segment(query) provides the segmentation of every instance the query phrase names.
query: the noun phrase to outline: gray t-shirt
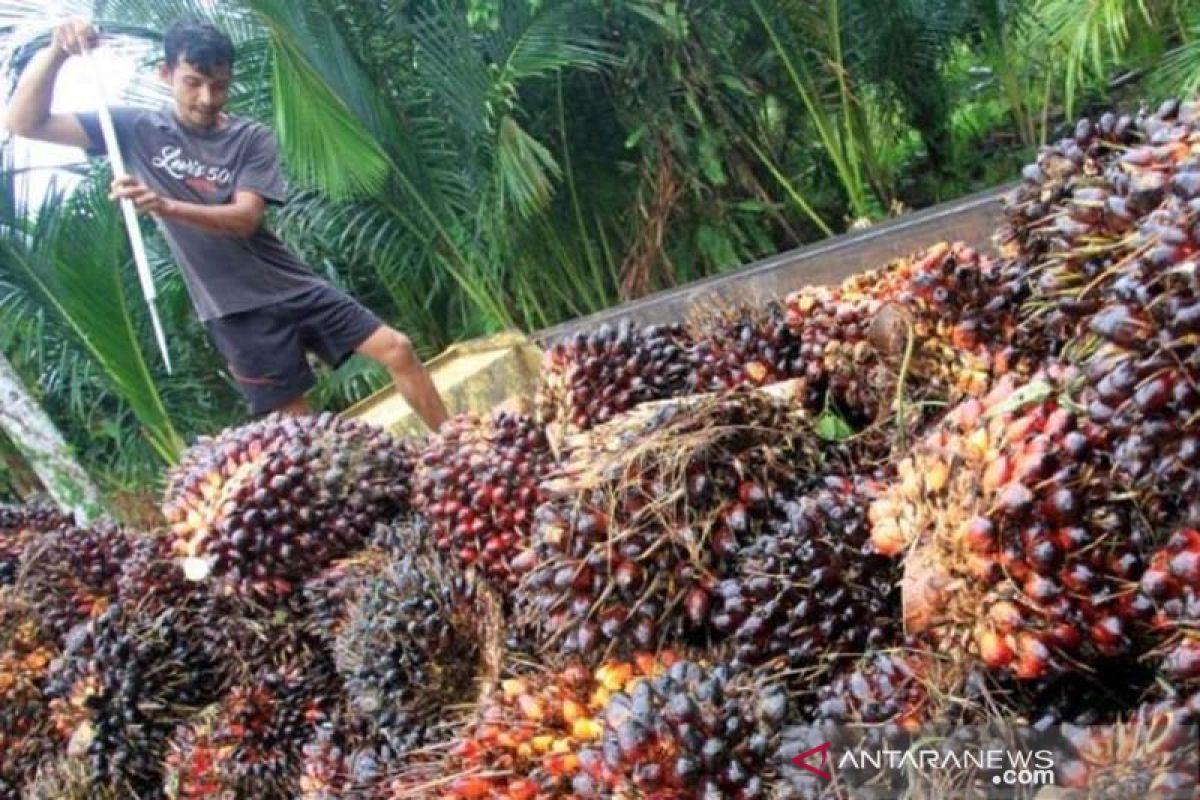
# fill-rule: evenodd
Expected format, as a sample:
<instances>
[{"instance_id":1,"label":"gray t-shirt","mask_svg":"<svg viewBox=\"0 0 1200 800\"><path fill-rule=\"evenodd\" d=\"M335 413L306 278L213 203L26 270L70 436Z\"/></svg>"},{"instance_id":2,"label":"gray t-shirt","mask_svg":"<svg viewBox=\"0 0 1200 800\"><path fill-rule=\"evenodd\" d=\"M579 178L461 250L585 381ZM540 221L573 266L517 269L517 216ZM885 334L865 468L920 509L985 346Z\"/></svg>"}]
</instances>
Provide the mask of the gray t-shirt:
<instances>
[{"instance_id":1,"label":"gray t-shirt","mask_svg":"<svg viewBox=\"0 0 1200 800\"><path fill-rule=\"evenodd\" d=\"M210 132L195 132L182 127L171 112L132 108L113 108L114 127L128 171L150 189L166 198L206 205L229 204L236 190L254 191L270 203L282 204L287 196L275 138L269 128L255 121L232 117L223 128ZM249 239L215 234L184 222L160 219L160 226L183 275L197 313L205 321L275 303L324 283L263 224ZM97 114L85 113L76 115L93 142L90 153L106 153Z\"/></svg>"}]
</instances>

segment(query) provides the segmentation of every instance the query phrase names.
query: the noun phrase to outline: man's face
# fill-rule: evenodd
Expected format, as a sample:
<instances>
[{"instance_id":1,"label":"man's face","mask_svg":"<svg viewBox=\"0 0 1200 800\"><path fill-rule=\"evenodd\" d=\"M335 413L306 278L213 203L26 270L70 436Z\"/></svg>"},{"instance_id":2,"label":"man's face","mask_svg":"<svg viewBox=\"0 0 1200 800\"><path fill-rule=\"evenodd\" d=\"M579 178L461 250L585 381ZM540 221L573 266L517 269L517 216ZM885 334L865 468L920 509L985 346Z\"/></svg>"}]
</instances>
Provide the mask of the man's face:
<instances>
[{"instance_id":1,"label":"man's face","mask_svg":"<svg viewBox=\"0 0 1200 800\"><path fill-rule=\"evenodd\" d=\"M230 65L214 66L210 74L203 73L182 57L173 68L162 65L159 76L171 87L178 117L187 126L199 129L211 128L218 124L221 112L227 101L232 74Z\"/></svg>"}]
</instances>

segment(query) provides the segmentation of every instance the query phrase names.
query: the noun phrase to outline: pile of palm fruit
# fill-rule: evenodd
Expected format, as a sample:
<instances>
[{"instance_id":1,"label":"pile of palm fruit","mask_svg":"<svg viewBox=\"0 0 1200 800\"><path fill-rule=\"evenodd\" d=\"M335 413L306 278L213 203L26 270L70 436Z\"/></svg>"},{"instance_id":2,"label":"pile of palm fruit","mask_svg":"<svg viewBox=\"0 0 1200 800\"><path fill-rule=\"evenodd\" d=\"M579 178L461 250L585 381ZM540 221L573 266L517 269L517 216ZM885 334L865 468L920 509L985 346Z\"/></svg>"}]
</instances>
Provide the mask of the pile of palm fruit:
<instances>
[{"instance_id":1,"label":"pile of palm fruit","mask_svg":"<svg viewBox=\"0 0 1200 800\"><path fill-rule=\"evenodd\" d=\"M741 800L856 796L856 787L939 796L986 791L996 775L949 769L932 776L828 765L827 781L789 761L814 747L895 746L942 734L964 745L1026 741L1060 725L1055 781L1063 797L1196 796L1200 654L1200 108L1172 101L1152 112L1079 121L1069 137L1043 149L1008 199L996 255L946 242L831 286L806 287L760 307L706 309L676 326L607 325L552 345L531 415L459 416L425 440L401 441L357 421L271 416L196 443L166 478L161 531L84 524L44 507L0 509L0 798L224 798Z\"/></svg>"}]
</instances>

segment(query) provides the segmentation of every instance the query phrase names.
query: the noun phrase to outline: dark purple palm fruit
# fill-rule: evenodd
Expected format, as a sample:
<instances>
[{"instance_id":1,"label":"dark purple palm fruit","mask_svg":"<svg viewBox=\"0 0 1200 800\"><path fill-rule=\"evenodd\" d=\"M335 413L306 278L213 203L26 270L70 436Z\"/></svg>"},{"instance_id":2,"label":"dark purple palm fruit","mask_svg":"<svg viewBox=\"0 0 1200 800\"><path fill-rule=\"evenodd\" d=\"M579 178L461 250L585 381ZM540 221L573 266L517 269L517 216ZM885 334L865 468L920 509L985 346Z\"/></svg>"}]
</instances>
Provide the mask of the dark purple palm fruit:
<instances>
[{"instance_id":1,"label":"dark purple palm fruit","mask_svg":"<svg viewBox=\"0 0 1200 800\"><path fill-rule=\"evenodd\" d=\"M450 707L464 700L464 688L472 685L480 667L480 640L475 611L461 576L429 559L410 557L390 564L365 584L349 610L334 643L335 664L342 679L350 718L363 721L398 753L429 742L450 714Z\"/></svg>"},{"instance_id":2,"label":"dark purple palm fruit","mask_svg":"<svg viewBox=\"0 0 1200 800\"><path fill-rule=\"evenodd\" d=\"M31 541L23 552L21 569L15 589L40 611L44 625L61 639L76 625L98 616L117 598L122 567L133 553L134 536L125 529L110 523L98 523L93 525L60 527Z\"/></svg>"},{"instance_id":3,"label":"dark purple palm fruit","mask_svg":"<svg viewBox=\"0 0 1200 800\"><path fill-rule=\"evenodd\" d=\"M694 367L688 378L689 390L695 392L720 391L742 386L760 386L803 376L805 363L800 354L800 342L787 323L786 308L780 301L772 300L762 306L745 305L697 316L688 327L694 343L691 350Z\"/></svg>"},{"instance_id":4,"label":"dark purple palm fruit","mask_svg":"<svg viewBox=\"0 0 1200 800\"><path fill-rule=\"evenodd\" d=\"M691 341L681 326L640 326L623 320L618 326L604 325L591 332L581 332L550 347L545 354L541 382L537 394L538 419L544 424L552 424L565 429L586 430L646 401L676 397L687 392L691 368L688 351Z\"/></svg>"},{"instance_id":5,"label":"dark purple palm fruit","mask_svg":"<svg viewBox=\"0 0 1200 800\"><path fill-rule=\"evenodd\" d=\"M309 417L285 417L277 414L196 443L170 475L163 508L175 538L176 550L196 579L212 576L224 591L267 599L285 597L332 561L360 547L378 523L386 523L407 510L412 456L408 447L378 427L325 414Z\"/></svg>"},{"instance_id":6,"label":"dark purple palm fruit","mask_svg":"<svg viewBox=\"0 0 1200 800\"><path fill-rule=\"evenodd\" d=\"M522 619L530 625L543 647L596 660L609 651L646 650L684 638L709 637L717 589L723 579L734 576L740 551L764 531L774 494L795 484L797 473L817 472L823 457L809 422L786 402L760 392L743 391L721 396L708 396L636 410L580 439L564 464L562 477L543 486L550 499L537 510L531 551L518 562L527 575L514 594Z\"/></svg>"},{"instance_id":7,"label":"dark purple palm fruit","mask_svg":"<svg viewBox=\"0 0 1200 800\"><path fill-rule=\"evenodd\" d=\"M753 678L723 666L705 667L690 661L678 661L665 671L612 696L603 710L603 732L597 745L580 753L581 768L571 784L578 797L642 796L678 800L713 797L746 798L766 797L779 738L789 712L786 692L778 686L756 684Z\"/></svg>"},{"instance_id":8,"label":"dark purple palm fruit","mask_svg":"<svg viewBox=\"0 0 1200 800\"><path fill-rule=\"evenodd\" d=\"M72 525L74 521L71 515L59 511L52 506L35 504L18 506L0 505L0 586L12 584L15 580L19 569L21 553L33 539L61 527Z\"/></svg>"},{"instance_id":9,"label":"dark purple palm fruit","mask_svg":"<svg viewBox=\"0 0 1200 800\"><path fill-rule=\"evenodd\" d=\"M1146 622L1154 645L1148 659L1159 666L1162 680L1178 694L1185 694L1195 690L1200 683L1200 531L1188 528L1175 531L1165 543L1151 554L1145 571L1142 575L1138 592L1130 601L1150 608L1152 615Z\"/></svg>"},{"instance_id":10,"label":"dark purple palm fruit","mask_svg":"<svg viewBox=\"0 0 1200 800\"><path fill-rule=\"evenodd\" d=\"M814 665L833 666L839 657L892 644L899 635L899 564L874 552L866 516L869 503L877 490L871 482L830 476L794 497L780 496L773 501L773 513L763 532L740 551L733 576L722 581L715 594L711 619L714 629L732 639L736 665L783 665L812 681Z\"/></svg>"},{"instance_id":11,"label":"dark purple palm fruit","mask_svg":"<svg viewBox=\"0 0 1200 800\"><path fill-rule=\"evenodd\" d=\"M543 427L529 417L498 412L484 420L468 414L454 418L428 440L418 459L413 478L413 507L427 517L434 545L465 569L476 568L500 590L508 589L517 581L510 562L529 546L534 511L541 499L538 486L556 465Z\"/></svg>"},{"instance_id":12,"label":"dark purple palm fruit","mask_svg":"<svg viewBox=\"0 0 1200 800\"><path fill-rule=\"evenodd\" d=\"M197 621L172 608L154 612L129 609L118 603L110 606L103 614L73 630L63 654L55 663L46 685L53 722L62 737L70 741L72 750L86 753L93 785L98 791L127 792L140 797L161 787L162 761L170 731L194 710L215 699L220 689L219 669L203 642L204 632Z\"/></svg>"}]
</instances>

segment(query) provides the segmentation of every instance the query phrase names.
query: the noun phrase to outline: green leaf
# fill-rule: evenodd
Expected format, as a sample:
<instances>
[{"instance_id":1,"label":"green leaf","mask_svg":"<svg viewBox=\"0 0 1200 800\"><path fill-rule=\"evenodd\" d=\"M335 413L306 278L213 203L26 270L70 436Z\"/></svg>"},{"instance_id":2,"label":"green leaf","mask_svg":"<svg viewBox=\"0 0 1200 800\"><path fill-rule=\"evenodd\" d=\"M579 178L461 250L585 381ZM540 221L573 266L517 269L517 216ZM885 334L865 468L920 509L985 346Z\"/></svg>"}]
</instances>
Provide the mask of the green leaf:
<instances>
[{"instance_id":1,"label":"green leaf","mask_svg":"<svg viewBox=\"0 0 1200 800\"><path fill-rule=\"evenodd\" d=\"M831 409L827 408L816 421L815 432L821 438L827 441L843 441L854 435L853 429L841 416Z\"/></svg>"}]
</instances>

